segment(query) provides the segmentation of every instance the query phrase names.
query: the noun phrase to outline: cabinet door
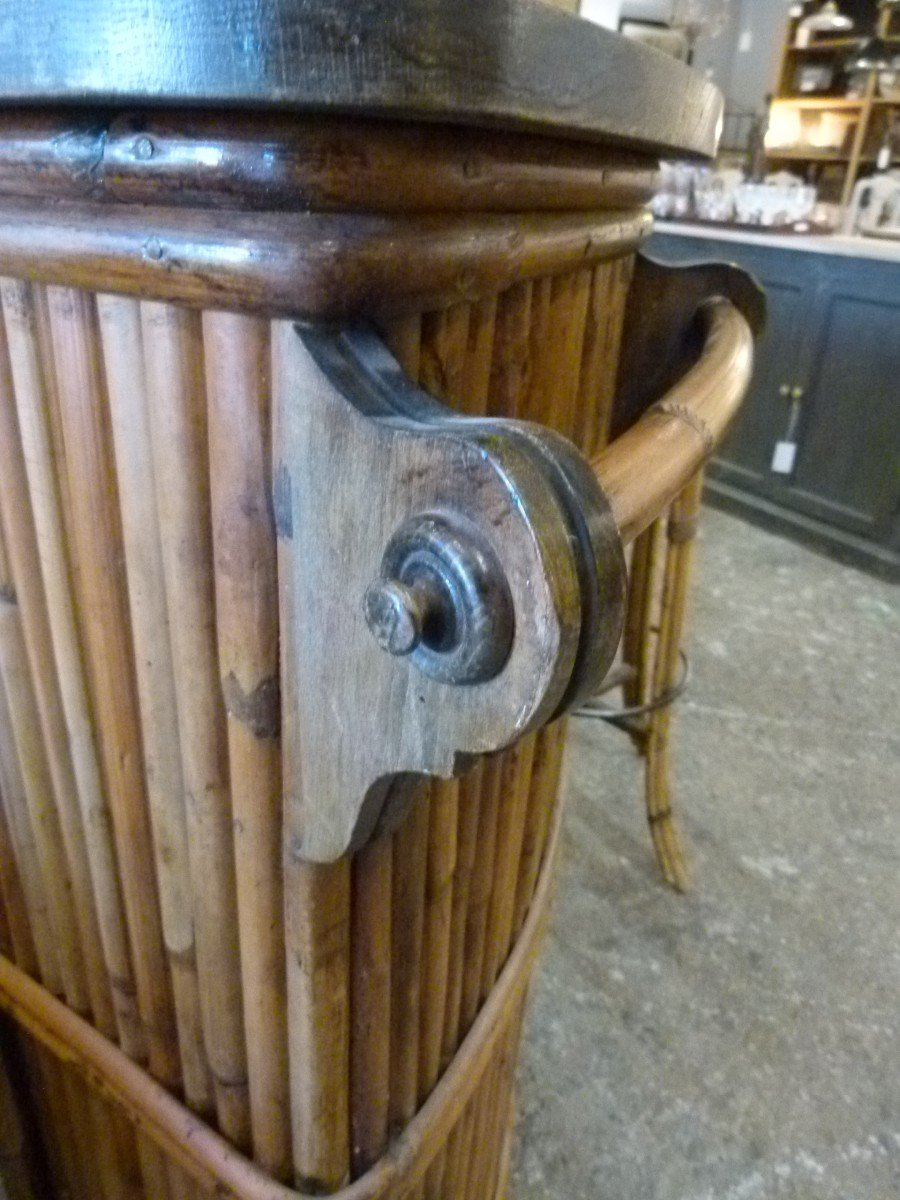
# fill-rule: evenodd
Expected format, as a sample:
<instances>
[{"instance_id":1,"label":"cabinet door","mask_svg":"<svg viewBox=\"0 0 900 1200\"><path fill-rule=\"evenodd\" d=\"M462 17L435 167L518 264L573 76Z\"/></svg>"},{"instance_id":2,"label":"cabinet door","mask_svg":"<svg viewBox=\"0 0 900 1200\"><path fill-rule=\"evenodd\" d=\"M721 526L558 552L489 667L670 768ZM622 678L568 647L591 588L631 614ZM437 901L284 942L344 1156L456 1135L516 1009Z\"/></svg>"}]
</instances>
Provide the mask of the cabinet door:
<instances>
[{"instance_id":1,"label":"cabinet door","mask_svg":"<svg viewBox=\"0 0 900 1200\"><path fill-rule=\"evenodd\" d=\"M828 280L812 312L807 336L813 349L808 388L802 402L798 453L794 475L782 483L780 501L828 523L865 537L888 541L900 493L900 266L851 260L832 260Z\"/></svg>"},{"instance_id":2,"label":"cabinet door","mask_svg":"<svg viewBox=\"0 0 900 1200\"><path fill-rule=\"evenodd\" d=\"M790 396L782 393L805 384L808 365L808 343L803 331L818 283L814 257L807 254L703 238L655 234L648 248L650 255L667 262L732 261L751 273L764 288L767 299L767 327L757 346L752 384L740 414L711 467L713 475L739 488L768 496L781 480L770 471L776 442L788 432L791 415Z\"/></svg>"},{"instance_id":3,"label":"cabinet door","mask_svg":"<svg viewBox=\"0 0 900 1200\"><path fill-rule=\"evenodd\" d=\"M791 422L791 392L803 384L806 368L803 331L811 286L804 272L786 272L778 268L784 264L762 261L756 270L742 257L741 265L748 267L765 289L767 300L767 322L765 331L757 345L753 380L741 412L716 457L717 475L725 481L761 494L769 494L781 481L772 471L773 452L778 441L789 434Z\"/></svg>"}]
</instances>

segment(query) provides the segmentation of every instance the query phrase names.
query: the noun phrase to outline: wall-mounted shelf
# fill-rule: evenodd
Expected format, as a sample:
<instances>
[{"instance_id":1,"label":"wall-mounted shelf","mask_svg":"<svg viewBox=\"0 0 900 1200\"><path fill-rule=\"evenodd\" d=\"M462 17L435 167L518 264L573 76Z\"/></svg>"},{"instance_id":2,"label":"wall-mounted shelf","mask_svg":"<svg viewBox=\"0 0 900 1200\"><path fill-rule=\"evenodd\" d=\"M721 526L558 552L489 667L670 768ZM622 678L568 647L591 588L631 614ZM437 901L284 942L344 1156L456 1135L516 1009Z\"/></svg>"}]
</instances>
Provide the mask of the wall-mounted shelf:
<instances>
[{"instance_id":1,"label":"wall-mounted shelf","mask_svg":"<svg viewBox=\"0 0 900 1200\"><path fill-rule=\"evenodd\" d=\"M866 101L860 98L851 98L835 96L788 95L776 97L772 105L810 108L815 109L850 110L861 109Z\"/></svg>"},{"instance_id":2,"label":"wall-mounted shelf","mask_svg":"<svg viewBox=\"0 0 900 1200\"><path fill-rule=\"evenodd\" d=\"M834 163L839 164L849 162L849 154L825 150L819 151L798 147L793 148L773 148L766 151L766 158L776 160L806 161L816 163Z\"/></svg>"},{"instance_id":3,"label":"wall-mounted shelf","mask_svg":"<svg viewBox=\"0 0 900 1200\"><path fill-rule=\"evenodd\" d=\"M838 51L848 51L856 48L861 45L863 39L856 37L823 39L806 46L788 45L786 49L788 53L799 54L820 54Z\"/></svg>"},{"instance_id":4,"label":"wall-mounted shelf","mask_svg":"<svg viewBox=\"0 0 900 1200\"><path fill-rule=\"evenodd\" d=\"M798 94L795 87L797 72L804 68L809 57L824 61L831 55L836 77L854 50L875 33L900 49L900 7L882 7L877 0L867 0L865 18L860 17L852 36L823 38L805 47L795 46L798 19L790 20L787 27L777 91L772 101L772 108L793 108L806 112L842 112L853 115L845 151L822 151L800 146L767 148L767 159L776 161L806 163L811 167L824 164L833 167L828 179L833 190L828 198L848 204L858 179L875 164L880 124L885 121L884 114L900 108L900 101L887 100L878 95L877 72L868 72L864 96L858 97ZM802 124L815 123L811 115Z\"/></svg>"}]
</instances>

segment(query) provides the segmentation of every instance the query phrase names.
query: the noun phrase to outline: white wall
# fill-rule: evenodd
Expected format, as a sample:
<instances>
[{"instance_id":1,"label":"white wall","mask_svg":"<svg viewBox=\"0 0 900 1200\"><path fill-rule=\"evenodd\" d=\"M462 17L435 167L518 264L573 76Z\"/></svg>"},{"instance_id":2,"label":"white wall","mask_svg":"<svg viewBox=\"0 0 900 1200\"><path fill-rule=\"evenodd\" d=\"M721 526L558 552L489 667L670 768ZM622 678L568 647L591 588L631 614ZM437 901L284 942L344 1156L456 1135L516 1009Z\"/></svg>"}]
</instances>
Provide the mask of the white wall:
<instances>
[{"instance_id":1,"label":"white wall","mask_svg":"<svg viewBox=\"0 0 900 1200\"><path fill-rule=\"evenodd\" d=\"M725 94L729 108L742 111L759 111L763 109L766 95L774 89L791 0L732 0L728 27L719 38L699 42L694 65L714 80Z\"/></svg>"},{"instance_id":2,"label":"white wall","mask_svg":"<svg viewBox=\"0 0 900 1200\"><path fill-rule=\"evenodd\" d=\"M613 30L618 29L622 4L622 0L582 0L580 11L582 17Z\"/></svg>"}]
</instances>

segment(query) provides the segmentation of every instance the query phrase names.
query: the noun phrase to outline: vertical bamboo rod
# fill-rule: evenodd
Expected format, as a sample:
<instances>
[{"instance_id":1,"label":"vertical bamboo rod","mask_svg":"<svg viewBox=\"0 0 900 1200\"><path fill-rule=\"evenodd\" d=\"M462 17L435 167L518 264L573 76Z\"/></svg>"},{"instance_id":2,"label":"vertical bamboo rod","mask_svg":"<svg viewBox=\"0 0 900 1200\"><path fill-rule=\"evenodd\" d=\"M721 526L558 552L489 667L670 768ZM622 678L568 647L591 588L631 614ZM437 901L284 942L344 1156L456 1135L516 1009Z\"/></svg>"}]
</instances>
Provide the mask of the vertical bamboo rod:
<instances>
[{"instance_id":1,"label":"vertical bamboo rod","mask_svg":"<svg viewBox=\"0 0 900 1200\"><path fill-rule=\"evenodd\" d=\"M441 1038L440 1068L444 1070L456 1052L460 1034L464 977L467 973L465 959L469 903L472 878L478 847L477 843L484 769L480 763L468 776L459 781L456 803L456 853L451 887L445 992ZM468 314L467 344L458 393L451 398L469 415L480 415L486 411L490 389L498 306L497 298L492 296L472 305ZM437 1155L426 1177L424 1194L431 1200L442 1194L447 1170L450 1144Z\"/></svg>"},{"instance_id":2,"label":"vertical bamboo rod","mask_svg":"<svg viewBox=\"0 0 900 1200\"><path fill-rule=\"evenodd\" d=\"M500 1126L505 1123L505 1115L501 1111L502 1077L505 1064L505 1049L509 1034L504 1034L495 1052L495 1057L481 1085L482 1095L481 1119L478 1124L480 1135L472 1147L467 1196L474 1200L492 1200L489 1188L489 1178L495 1168L502 1142Z\"/></svg>"},{"instance_id":3,"label":"vertical bamboo rod","mask_svg":"<svg viewBox=\"0 0 900 1200\"><path fill-rule=\"evenodd\" d=\"M245 1040L243 1020L237 906L224 706L220 687L215 625L208 469L207 418L199 316L161 304L144 302L142 315L147 393L166 594L170 626L188 825L197 955L205 1045L212 1076L219 1125L225 1136L241 1149L249 1150L251 1140Z\"/></svg>"},{"instance_id":4,"label":"vertical bamboo rod","mask_svg":"<svg viewBox=\"0 0 900 1200\"><path fill-rule=\"evenodd\" d=\"M462 374L460 392L457 400L462 410L471 415L481 415L486 411L494 341L497 310L497 296L490 296L473 304L469 309L467 348Z\"/></svg>"},{"instance_id":5,"label":"vertical bamboo rod","mask_svg":"<svg viewBox=\"0 0 900 1200\"><path fill-rule=\"evenodd\" d=\"M68 1095L63 1076L63 1068L49 1051L29 1040L28 1047L28 1056L38 1078L37 1093L46 1103L50 1127L56 1135L56 1147L59 1152L66 1187L77 1200L93 1200L94 1194L88 1187L70 1108Z\"/></svg>"},{"instance_id":6,"label":"vertical bamboo rod","mask_svg":"<svg viewBox=\"0 0 900 1200\"><path fill-rule=\"evenodd\" d=\"M527 915L537 881L547 836L551 814L559 793L560 771L565 735L565 722L557 722L543 730L536 736L528 802L513 912L513 934L518 935Z\"/></svg>"},{"instance_id":7,"label":"vertical bamboo rod","mask_svg":"<svg viewBox=\"0 0 900 1200\"><path fill-rule=\"evenodd\" d=\"M496 853L498 819L502 770L502 755L494 755L484 761L479 809L479 821L476 839L476 857L471 880L467 913L464 958L464 972L460 1008L460 1035L465 1036L476 1016L481 996L481 985L490 898L493 886L493 871Z\"/></svg>"},{"instance_id":8,"label":"vertical bamboo rod","mask_svg":"<svg viewBox=\"0 0 900 1200\"><path fill-rule=\"evenodd\" d=\"M465 1200L465 1188L468 1165L468 1160L465 1156L471 1144L473 1125L475 1120L478 1095L477 1089L449 1137L445 1153L445 1166L442 1191L438 1194L442 1200Z\"/></svg>"},{"instance_id":9,"label":"vertical bamboo rod","mask_svg":"<svg viewBox=\"0 0 900 1200\"><path fill-rule=\"evenodd\" d=\"M125 1200L128 1196L124 1167L119 1155L113 1115L109 1107L92 1088L86 1087L81 1080L73 1080L73 1084L81 1091L80 1104L83 1110L85 1123L84 1140L90 1144L90 1171L96 1187L99 1200Z\"/></svg>"},{"instance_id":10,"label":"vertical bamboo rod","mask_svg":"<svg viewBox=\"0 0 900 1200\"><path fill-rule=\"evenodd\" d=\"M479 764L475 771L460 781L456 839L457 852L453 883L447 989L442 1040L441 1066L443 1070L449 1063L459 1046L467 917L472 879L476 856L480 808L484 771L484 764Z\"/></svg>"},{"instance_id":11,"label":"vertical bamboo rod","mask_svg":"<svg viewBox=\"0 0 900 1200\"><path fill-rule=\"evenodd\" d=\"M470 411L471 401L467 404L464 389L469 328L470 305L459 304L439 313L429 314L422 318L418 374L414 376L425 390L455 407Z\"/></svg>"},{"instance_id":12,"label":"vertical bamboo rod","mask_svg":"<svg viewBox=\"0 0 900 1200\"><path fill-rule=\"evenodd\" d=\"M212 1091L202 1032L199 983L196 962L190 866L173 668L147 409L139 302L128 299L101 295L98 304L118 486L145 767L164 938L171 975L184 1091L188 1105L201 1114L212 1110Z\"/></svg>"},{"instance_id":13,"label":"vertical bamboo rod","mask_svg":"<svg viewBox=\"0 0 900 1200\"><path fill-rule=\"evenodd\" d=\"M499 1080L497 1098L494 1110L494 1130L492 1136L493 1155L483 1189L485 1200L495 1200L505 1185L505 1177L508 1171L515 1110L514 1105L514 1088L518 1048L521 1038L524 1003L520 1001L515 1015L511 1018L508 1030L499 1054L500 1061L498 1071Z\"/></svg>"},{"instance_id":14,"label":"vertical bamboo rod","mask_svg":"<svg viewBox=\"0 0 900 1200\"><path fill-rule=\"evenodd\" d=\"M44 886L40 858L28 809L27 798L19 764L5 685L0 677L0 792L23 888L23 893L34 943L39 978L45 987L56 995L63 995L63 982L56 941L49 909L49 898Z\"/></svg>"},{"instance_id":15,"label":"vertical bamboo rod","mask_svg":"<svg viewBox=\"0 0 900 1200\"><path fill-rule=\"evenodd\" d=\"M137 1152L139 1157L141 1174L144 1184L144 1195L147 1200L181 1200L181 1196L173 1196L169 1188L167 1164L163 1153L150 1138L141 1132L137 1132Z\"/></svg>"},{"instance_id":16,"label":"vertical bamboo rod","mask_svg":"<svg viewBox=\"0 0 900 1200\"><path fill-rule=\"evenodd\" d=\"M437 1082L440 1071L448 982L453 888L457 851L457 833L460 783L454 780L436 782L433 787L430 806L423 937L422 1000L420 1016L420 1040L418 1092L419 1106L425 1101Z\"/></svg>"},{"instance_id":17,"label":"vertical bamboo rod","mask_svg":"<svg viewBox=\"0 0 900 1200\"><path fill-rule=\"evenodd\" d=\"M243 990L254 1156L277 1179L288 1179L291 1165L281 850L281 774L278 609L275 530L271 508L270 359L269 323L237 315L207 312L203 318L209 416L209 443L219 667L228 715L228 736Z\"/></svg>"},{"instance_id":18,"label":"vertical bamboo rod","mask_svg":"<svg viewBox=\"0 0 900 1200\"><path fill-rule=\"evenodd\" d=\"M78 1169L73 1143L73 1136L64 1094L55 1073L55 1064L47 1051L23 1032L20 1036L31 1096L34 1097L41 1128L43 1143L47 1148L49 1174L59 1193L77 1200L84 1200L84 1190L79 1186Z\"/></svg>"},{"instance_id":19,"label":"vertical bamboo rod","mask_svg":"<svg viewBox=\"0 0 900 1200\"><path fill-rule=\"evenodd\" d=\"M577 445L588 455L593 455L606 445L609 438L625 310L625 303L633 272L634 258L630 256L593 267L581 360L577 405L579 419L573 432Z\"/></svg>"},{"instance_id":20,"label":"vertical bamboo rod","mask_svg":"<svg viewBox=\"0 0 900 1200\"><path fill-rule=\"evenodd\" d=\"M6 899L4 890L0 879L0 954L9 959L14 960L14 953L12 941L12 934L6 906Z\"/></svg>"},{"instance_id":21,"label":"vertical bamboo rod","mask_svg":"<svg viewBox=\"0 0 900 1200\"><path fill-rule=\"evenodd\" d=\"M287 945L292 1134L296 1184L302 1190L337 1191L349 1176L349 1059L350 871L347 859L330 865L311 864L289 856L293 838L289 835L285 881Z\"/></svg>"},{"instance_id":22,"label":"vertical bamboo rod","mask_svg":"<svg viewBox=\"0 0 900 1200\"><path fill-rule=\"evenodd\" d=\"M168 966L165 956L152 856L141 742L114 470L112 461L104 376L93 302L85 293L53 286L47 294L77 555L82 573L84 630L96 693L99 740L110 801L127 920L132 947L139 1009L146 1033L150 1071L163 1082L175 1085L181 1076Z\"/></svg>"},{"instance_id":23,"label":"vertical bamboo rod","mask_svg":"<svg viewBox=\"0 0 900 1200\"><path fill-rule=\"evenodd\" d=\"M28 1095L32 1102L39 1132L40 1146L46 1153L46 1172L55 1190L53 1194L77 1196L73 1183L71 1161L72 1152L70 1140L67 1136L68 1122L58 1089L51 1085L44 1058L45 1053L22 1029L17 1032L17 1042L28 1083Z\"/></svg>"},{"instance_id":24,"label":"vertical bamboo rod","mask_svg":"<svg viewBox=\"0 0 900 1200\"><path fill-rule=\"evenodd\" d=\"M5 1055L0 1054L0 1174L5 1200L38 1200L37 1182L32 1168L28 1134L35 1132L26 1130L10 1077Z\"/></svg>"},{"instance_id":25,"label":"vertical bamboo rod","mask_svg":"<svg viewBox=\"0 0 900 1200\"><path fill-rule=\"evenodd\" d=\"M518 412L522 397L527 393L532 371L530 356L530 335L532 320L532 282L526 281L507 289L498 299L494 320L494 339L488 385L487 409L492 416L515 416Z\"/></svg>"},{"instance_id":26,"label":"vertical bamboo rod","mask_svg":"<svg viewBox=\"0 0 900 1200\"><path fill-rule=\"evenodd\" d=\"M447 935L447 961L440 1050L439 1071L446 1069L456 1052L459 1042L467 916L472 873L475 860L483 767L480 763L470 774L459 781L456 809L456 828L452 836L456 850L450 894L449 929ZM435 1200L444 1195L444 1183L451 1140L436 1156L427 1173L424 1188L425 1200Z\"/></svg>"},{"instance_id":27,"label":"vertical bamboo rod","mask_svg":"<svg viewBox=\"0 0 900 1200\"><path fill-rule=\"evenodd\" d=\"M353 1177L361 1175L380 1158L387 1144L389 1124L390 1036L391 1022L391 894L393 839L392 835L384 835L357 853L352 864L351 1003L352 1014L350 1068L351 1164Z\"/></svg>"},{"instance_id":28,"label":"vertical bamboo rod","mask_svg":"<svg viewBox=\"0 0 900 1200\"><path fill-rule=\"evenodd\" d=\"M585 270L541 280L534 285L529 337L530 374L523 392L512 400L519 417L548 425L570 438L574 433L578 375L589 295L590 273Z\"/></svg>"},{"instance_id":29,"label":"vertical bamboo rod","mask_svg":"<svg viewBox=\"0 0 900 1200\"><path fill-rule=\"evenodd\" d=\"M328 866L306 863L297 852L303 838L297 802L303 786L303 731L299 729L295 712L283 711L284 878L291 1113L295 1179L298 1187L327 1192L339 1189L350 1175L349 1107L350 1067L350 917L351 877L349 859ZM281 368L285 358L281 343L296 336L293 327L285 321L273 324L273 387L276 397L284 385ZM283 614L282 629L289 630L290 614Z\"/></svg>"},{"instance_id":30,"label":"vertical bamboo rod","mask_svg":"<svg viewBox=\"0 0 900 1200\"><path fill-rule=\"evenodd\" d=\"M191 1176L177 1163L169 1157L166 1162L166 1172L169 1191L172 1200L194 1200L201 1195L201 1190Z\"/></svg>"},{"instance_id":31,"label":"vertical bamboo rod","mask_svg":"<svg viewBox=\"0 0 900 1200\"><path fill-rule=\"evenodd\" d=\"M443 997L438 1001L442 1011L439 1071L447 1067L458 1047L465 966L466 930L471 881L476 854L483 766L479 765L458 783L455 799L456 826L453 838L455 853L452 875L442 905L448 906L446 932L441 935L439 956L434 959L435 969L444 976ZM490 296L466 308L465 348L460 368L444 369L443 376L448 382L445 397L451 404L469 415L480 415L486 411L491 377L497 308L497 296ZM422 1192L428 1200L436 1200L443 1195L451 1141L435 1157L426 1175ZM454 337L436 343L436 349L459 347L461 352L463 343L460 328ZM455 317L451 312L443 326L451 332L455 321L462 326L462 316ZM429 1031L423 1038L423 1045L427 1045L437 1018L435 1013L429 1020ZM433 868L435 880L440 876L439 855ZM436 921L442 908L438 905L433 911ZM434 334L440 340L442 330L438 327ZM443 860L443 870L449 868L449 861ZM442 814L449 819L449 809ZM426 1049L426 1056L434 1052Z\"/></svg>"},{"instance_id":32,"label":"vertical bamboo rod","mask_svg":"<svg viewBox=\"0 0 900 1200\"><path fill-rule=\"evenodd\" d=\"M61 1090L67 1115L76 1172L84 1196L96 1200L97 1194L96 1154L91 1124L91 1114L84 1086L71 1069L61 1062L54 1062L56 1085Z\"/></svg>"},{"instance_id":33,"label":"vertical bamboo rod","mask_svg":"<svg viewBox=\"0 0 900 1200\"><path fill-rule=\"evenodd\" d=\"M418 1078L418 1104L423 1103L437 1082L440 1070L448 983L453 887L456 859L460 782L455 780L435 782L432 788L428 831L423 931ZM483 408L489 369L489 343L485 335L485 316L469 304L461 304L423 320L419 380L424 388L456 408L473 415ZM474 367L468 366L471 355L481 353Z\"/></svg>"},{"instance_id":34,"label":"vertical bamboo rod","mask_svg":"<svg viewBox=\"0 0 900 1200\"><path fill-rule=\"evenodd\" d=\"M485 998L493 986L510 949L517 887L528 806L535 739L531 736L523 739L504 753L501 767L500 794L491 898L488 913L481 983L481 1001Z\"/></svg>"},{"instance_id":35,"label":"vertical bamboo rod","mask_svg":"<svg viewBox=\"0 0 900 1200\"><path fill-rule=\"evenodd\" d=\"M353 1178L358 1176L385 1151L391 1117L391 1096L394 935L392 901L395 867L393 834L363 849L354 859L352 869L351 1010L350 1078L351 1164ZM406 373L415 381L419 375L422 321L416 316L388 323L382 330L385 341Z\"/></svg>"},{"instance_id":36,"label":"vertical bamboo rod","mask_svg":"<svg viewBox=\"0 0 900 1200\"><path fill-rule=\"evenodd\" d=\"M416 314L386 323L382 329L382 334L388 347L410 379L417 380L419 376L421 332L421 317Z\"/></svg>"},{"instance_id":37,"label":"vertical bamboo rod","mask_svg":"<svg viewBox=\"0 0 900 1200\"><path fill-rule=\"evenodd\" d=\"M122 1200L144 1200L149 1195L139 1152L135 1128L127 1118L115 1104L107 1101L104 1105L106 1112L107 1127L111 1130L118 1167L119 1188L122 1195Z\"/></svg>"},{"instance_id":38,"label":"vertical bamboo rod","mask_svg":"<svg viewBox=\"0 0 900 1200\"><path fill-rule=\"evenodd\" d=\"M561 311L558 319L568 332L562 353L575 372L554 370L536 401L533 392L531 399L535 418L573 439L582 450L589 453L607 443L611 418L626 296L634 260L630 258L576 272L572 284L572 320ZM514 908L513 929L517 933L525 919L541 863L551 813L560 791L560 770L566 738L566 725L562 722L541 731L537 737Z\"/></svg>"},{"instance_id":39,"label":"vertical bamboo rod","mask_svg":"<svg viewBox=\"0 0 900 1200\"><path fill-rule=\"evenodd\" d=\"M424 786L412 799L409 813L394 835L392 905L392 967L390 1101L389 1113L391 1125L404 1126L416 1113L418 1101L418 1067L421 1003L422 959L427 853L432 785Z\"/></svg>"},{"instance_id":40,"label":"vertical bamboo rod","mask_svg":"<svg viewBox=\"0 0 900 1200\"><path fill-rule=\"evenodd\" d=\"M39 342L36 312L28 286L17 281L0 279L5 329L0 328L0 341L9 338L9 358L0 352L0 494L7 545L15 577L55 796L77 892L77 912L83 943L90 957L102 951L111 990L115 1024L123 1050L138 1059L146 1052L138 1009L109 811L101 780L86 683L73 606L57 482L54 470L48 419L48 382ZM94 986L94 1019L104 1032L109 1024L105 1009L104 988ZM95 979L98 971L92 967L88 977Z\"/></svg>"},{"instance_id":41,"label":"vertical bamboo rod","mask_svg":"<svg viewBox=\"0 0 900 1200\"><path fill-rule=\"evenodd\" d=\"M16 754L40 869L42 887L48 902L48 913L65 996L71 1007L84 1014L90 1013L90 1001L85 973L83 954L73 906L72 886L46 758L40 734L40 726L17 604L9 599L0 602L0 674L9 711Z\"/></svg>"},{"instance_id":42,"label":"vertical bamboo rod","mask_svg":"<svg viewBox=\"0 0 900 1200\"><path fill-rule=\"evenodd\" d=\"M463 1147L462 1154L464 1165L464 1184L459 1194L465 1200L482 1200L481 1183L486 1157L490 1155L492 1148L490 1144L492 1117L496 1100L497 1062L496 1053L485 1069L476 1090L473 1120L468 1141Z\"/></svg>"},{"instance_id":43,"label":"vertical bamboo rod","mask_svg":"<svg viewBox=\"0 0 900 1200\"><path fill-rule=\"evenodd\" d=\"M3 746L11 743L0 734L0 891L9 931L9 955L18 966L29 975L38 976L39 967L36 947L29 918L25 891L7 813L8 803L5 797L6 781L5 765L2 761ZM2 701L5 706L5 693Z\"/></svg>"}]
</instances>

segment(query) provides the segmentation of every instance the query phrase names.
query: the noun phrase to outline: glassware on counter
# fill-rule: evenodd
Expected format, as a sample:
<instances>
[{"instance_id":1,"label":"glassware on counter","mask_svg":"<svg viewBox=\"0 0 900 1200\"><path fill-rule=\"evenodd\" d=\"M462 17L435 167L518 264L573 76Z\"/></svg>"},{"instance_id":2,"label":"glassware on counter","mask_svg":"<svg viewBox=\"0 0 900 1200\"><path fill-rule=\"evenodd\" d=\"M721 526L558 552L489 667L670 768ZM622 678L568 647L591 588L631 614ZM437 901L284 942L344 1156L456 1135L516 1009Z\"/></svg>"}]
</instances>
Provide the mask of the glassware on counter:
<instances>
[{"instance_id":1,"label":"glassware on counter","mask_svg":"<svg viewBox=\"0 0 900 1200\"><path fill-rule=\"evenodd\" d=\"M770 175L761 184L747 181L744 172L738 168L711 169L690 164L662 163L660 190L651 202L654 215L661 219L688 220L761 226L770 228L789 227L813 220L818 198L817 188L806 185L802 179L787 172Z\"/></svg>"},{"instance_id":2,"label":"glassware on counter","mask_svg":"<svg viewBox=\"0 0 900 1200\"><path fill-rule=\"evenodd\" d=\"M769 180L763 183L744 183L735 192L735 210L738 223L746 225L757 225L770 228L794 226L811 218L817 202L817 188L806 185L795 177L790 177L791 183L782 179L774 182Z\"/></svg>"}]
</instances>

